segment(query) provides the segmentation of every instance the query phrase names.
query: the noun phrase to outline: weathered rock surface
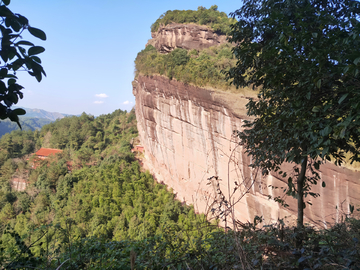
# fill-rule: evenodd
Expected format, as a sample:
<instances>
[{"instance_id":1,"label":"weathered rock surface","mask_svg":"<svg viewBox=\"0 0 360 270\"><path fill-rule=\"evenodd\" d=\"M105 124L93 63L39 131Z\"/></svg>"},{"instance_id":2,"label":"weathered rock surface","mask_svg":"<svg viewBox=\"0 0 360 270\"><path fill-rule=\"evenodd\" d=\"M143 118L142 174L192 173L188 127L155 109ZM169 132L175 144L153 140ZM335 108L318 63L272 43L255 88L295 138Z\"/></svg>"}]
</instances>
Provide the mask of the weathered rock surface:
<instances>
[{"instance_id":1,"label":"weathered rock surface","mask_svg":"<svg viewBox=\"0 0 360 270\"><path fill-rule=\"evenodd\" d=\"M285 182L277 175L270 175L263 179L253 170L249 168L250 158L244 154L242 147L238 145L236 138L232 137L233 130L241 129L242 122L246 117L245 111L246 97L217 92L188 85L159 76L148 77L140 76L134 85L133 92L136 98L136 113L140 138L145 150L145 164L156 177L158 181L162 181L174 190L178 199L194 205L197 211L205 213L209 211L216 206L211 204L217 184L226 196L233 191L236 181L240 186L232 198L241 199L235 206L236 217L242 222L253 221L255 215L263 216L267 222L290 216L290 220L296 218L296 203L294 199L287 197L286 202L291 206L284 208L272 200L268 200L268 195L277 196L284 196L281 188L286 186ZM311 198L312 205L308 205L305 210L305 221L325 227L329 224L340 219L342 213L349 211L349 203L360 206L360 173L337 167L332 164L328 163L321 166L321 176L326 185L325 189L321 187L321 183L313 187L313 191L321 195L317 198ZM212 176L218 176L222 179L218 181L213 179L211 183L206 179ZM292 165L288 164L283 168L291 173ZM273 190L270 185L279 188Z\"/></svg>"},{"instance_id":2,"label":"weathered rock surface","mask_svg":"<svg viewBox=\"0 0 360 270\"><path fill-rule=\"evenodd\" d=\"M226 35L219 35L206 26L202 26L193 24L181 24L173 23L168 25L160 27L157 32L152 32L152 39L149 40L147 45L151 45L155 47L159 52L164 53L172 52L171 51L176 48L191 49L195 49L200 50L212 46L219 45L226 42Z\"/></svg>"}]
</instances>

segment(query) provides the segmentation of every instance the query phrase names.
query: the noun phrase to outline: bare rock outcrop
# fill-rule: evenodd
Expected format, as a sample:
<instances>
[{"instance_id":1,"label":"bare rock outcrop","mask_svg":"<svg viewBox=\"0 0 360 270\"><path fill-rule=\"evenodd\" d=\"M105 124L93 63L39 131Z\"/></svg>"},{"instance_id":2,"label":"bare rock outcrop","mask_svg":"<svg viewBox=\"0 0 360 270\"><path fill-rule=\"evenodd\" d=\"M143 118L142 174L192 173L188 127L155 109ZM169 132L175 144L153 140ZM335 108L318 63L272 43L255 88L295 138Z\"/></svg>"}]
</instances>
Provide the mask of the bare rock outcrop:
<instances>
[{"instance_id":1,"label":"bare rock outcrop","mask_svg":"<svg viewBox=\"0 0 360 270\"><path fill-rule=\"evenodd\" d=\"M152 32L152 39L149 40L147 45L151 45L155 47L159 52L164 53L168 53L177 48L181 48L189 50L191 49L195 49L199 50L224 43L226 43L226 36L217 34L207 26L203 26L192 24L182 24L172 23L165 26L160 26L157 32Z\"/></svg>"},{"instance_id":2,"label":"bare rock outcrop","mask_svg":"<svg viewBox=\"0 0 360 270\"><path fill-rule=\"evenodd\" d=\"M233 131L241 129L242 122L246 117L244 106L247 102L247 98L240 95L220 94L214 91L188 85L160 76L149 77L140 75L134 85L133 92L136 98L136 113L140 138L145 150L145 163L158 180L162 181L174 190L178 199L190 204L194 204L196 210L200 212L209 212L215 206L211 204L217 196L214 192L218 184L228 199L228 192L232 193L237 183L238 187L232 198L236 199L241 198L235 207L236 216L241 222L252 221L256 215L263 216L267 222L275 221L279 218L290 217L290 220L296 218L296 201L289 197L285 200L290 206L286 208L281 207L278 203L268 199L268 195L275 197L284 195L282 188L286 187L284 180L278 175L274 174L264 178L254 170L248 167L251 161L233 136ZM317 198L305 198L313 203L305 208L305 221L325 227L329 224L340 220L342 212L348 212L350 203L356 206L360 206L360 173L337 167L332 164L328 163L321 166L321 179L326 182L326 187L322 188L320 183L313 187L312 191L321 195ZM288 164L283 168L290 173L293 165ZM219 176L219 180L207 181L212 176ZM233 109L231 104L236 104L242 108ZM234 102L227 102L226 95Z\"/></svg>"}]
</instances>

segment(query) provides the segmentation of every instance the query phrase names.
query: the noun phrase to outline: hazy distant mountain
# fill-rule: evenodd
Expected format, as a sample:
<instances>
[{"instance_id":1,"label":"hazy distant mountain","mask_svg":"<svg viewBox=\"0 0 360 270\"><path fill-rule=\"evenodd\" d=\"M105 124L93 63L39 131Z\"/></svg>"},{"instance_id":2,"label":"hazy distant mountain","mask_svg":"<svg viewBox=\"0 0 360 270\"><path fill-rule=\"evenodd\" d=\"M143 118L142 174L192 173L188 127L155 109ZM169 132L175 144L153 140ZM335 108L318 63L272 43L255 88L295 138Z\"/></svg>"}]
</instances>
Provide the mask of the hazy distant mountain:
<instances>
[{"instance_id":1,"label":"hazy distant mountain","mask_svg":"<svg viewBox=\"0 0 360 270\"><path fill-rule=\"evenodd\" d=\"M20 123L22 127L22 130L32 130L41 129L42 126L50 123L54 121L49 119L43 118L22 117L20 117ZM7 120L2 120L0 123L0 137L5 134L10 132L14 130L18 130L20 129L17 124L17 123L9 121L11 120L6 119Z\"/></svg>"},{"instance_id":2,"label":"hazy distant mountain","mask_svg":"<svg viewBox=\"0 0 360 270\"><path fill-rule=\"evenodd\" d=\"M38 109L22 108L26 110L26 116L20 116L20 123L22 127L22 130L32 130L41 129L41 127L54 121L71 115L67 114L64 114L56 112L49 112L44 110ZM11 131L20 129L16 123L10 121L9 119L0 121L0 137L4 134L12 132Z\"/></svg>"},{"instance_id":3,"label":"hazy distant mountain","mask_svg":"<svg viewBox=\"0 0 360 270\"><path fill-rule=\"evenodd\" d=\"M66 114L55 112L49 112L44 110L38 109L22 108L26 110L26 114L25 117L37 118L41 118L50 119L50 120L55 121L56 119L60 119L65 117L68 116L72 116L68 114Z\"/></svg>"}]
</instances>

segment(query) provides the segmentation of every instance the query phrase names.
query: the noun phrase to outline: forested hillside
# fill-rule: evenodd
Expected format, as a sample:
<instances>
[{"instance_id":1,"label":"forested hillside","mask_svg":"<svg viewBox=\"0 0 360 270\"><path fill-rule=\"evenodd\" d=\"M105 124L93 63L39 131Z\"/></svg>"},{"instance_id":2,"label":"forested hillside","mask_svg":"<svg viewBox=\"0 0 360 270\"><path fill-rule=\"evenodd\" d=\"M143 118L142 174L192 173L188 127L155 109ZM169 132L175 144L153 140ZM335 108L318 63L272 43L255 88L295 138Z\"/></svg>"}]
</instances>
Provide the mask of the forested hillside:
<instances>
[{"instance_id":1,"label":"forested hillside","mask_svg":"<svg viewBox=\"0 0 360 270\"><path fill-rule=\"evenodd\" d=\"M79 117L68 117L44 126L41 131L17 131L4 135L0 141L0 218L1 250L0 261L5 265L22 252L16 263L28 263L33 266L43 263L46 256L73 256L68 247L85 240L84 245L96 240L99 244L110 241L140 241L161 235L167 231L184 232L181 241L200 238L210 227L199 229L207 223L203 216L196 216L193 208L174 200L174 194L168 191L164 185L157 184L148 172L142 172L138 162L131 150L131 143L137 135L135 115L133 111L129 113L118 110L109 115L103 115L97 118L84 114ZM62 153L41 161L35 160L32 153L41 147L46 147L62 149ZM14 177L20 177L29 181L25 192L17 192L10 186L10 180ZM90 258L77 259L67 265L65 269L74 269L89 263ZM180 241L177 245L185 247ZM209 230L216 230L216 226Z\"/></svg>"}]
</instances>

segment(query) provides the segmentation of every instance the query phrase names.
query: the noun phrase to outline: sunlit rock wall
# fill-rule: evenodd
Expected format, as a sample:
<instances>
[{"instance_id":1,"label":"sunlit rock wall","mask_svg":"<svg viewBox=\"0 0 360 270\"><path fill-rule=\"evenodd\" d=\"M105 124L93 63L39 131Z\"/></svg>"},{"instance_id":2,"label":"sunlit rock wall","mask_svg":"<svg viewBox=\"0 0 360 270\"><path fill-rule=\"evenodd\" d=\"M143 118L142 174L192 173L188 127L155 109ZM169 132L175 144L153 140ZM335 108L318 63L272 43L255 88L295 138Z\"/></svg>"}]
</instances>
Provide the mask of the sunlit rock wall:
<instances>
[{"instance_id":1,"label":"sunlit rock wall","mask_svg":"<svg viewBox=\"0 0 360 270\"><path fill-rule=\"evenodd\" d=\"M268 200L268 195L275 197L284 195L283 188L287 186L276 174L263 178L254 170L248 167L250 160L244 153L236 138L232 136L234 130L241 129L242 121L246 119L245 106L248 99L240 94L233 94L222 92L217 92L188 85L160 76L149 77L140 75L134 85L133 92L136 98L136 113L140 138L141 142L145 149L145 166L152 172L159 182L163 182L172 188L178 199L189 204L193 204L198 212L209 213L218 204L213 204L214 200L219 198L217 184L228 201L231 195L230 201L239 200L235 206L235 215L241 222L252 221L256 215L262 216L266 222L272 222L280 218L286 218L290 223L296 218L296 203L294 199L284 196L290 207L284 208L272 200ZM321 195L317 199L310 198L311 205L307 205L305 212L305 221L321 226L327 226L333 222L339 221L343 213L349 213L349 203L360 207L360 173L337 167L331 164L324 164L321 169L321 177L326 184L326 188L321 188L321 183L313 187L313 191ZM287 164L284 168L289 174L292 170L292 164ZM219 180L214 179L207 181L211 176L218 176ZM237 190L233 193L235 186Z\"/></svg>"},{"instance_id":2,"label":"sunlit rock wall","mask_svg":"<svg viewBox=\"0 0 360 270\"><path fill-rule=\"evenodd\" d=\"M217 34L208 27L199 25L191 24L182 24L172 23L165 26L160 26L157 32L152 32L152 39L148 41L148 45L154 46L159 52L166 53L171 52L174 48L192 49L201 50L208 47L213 46L219 45L226 42L226 36Z\"/></svg>"}]
</instances>

